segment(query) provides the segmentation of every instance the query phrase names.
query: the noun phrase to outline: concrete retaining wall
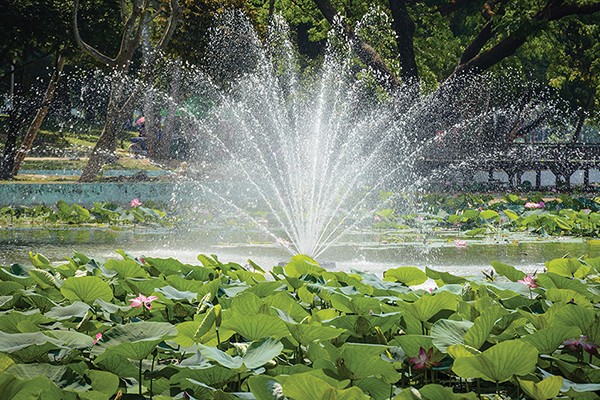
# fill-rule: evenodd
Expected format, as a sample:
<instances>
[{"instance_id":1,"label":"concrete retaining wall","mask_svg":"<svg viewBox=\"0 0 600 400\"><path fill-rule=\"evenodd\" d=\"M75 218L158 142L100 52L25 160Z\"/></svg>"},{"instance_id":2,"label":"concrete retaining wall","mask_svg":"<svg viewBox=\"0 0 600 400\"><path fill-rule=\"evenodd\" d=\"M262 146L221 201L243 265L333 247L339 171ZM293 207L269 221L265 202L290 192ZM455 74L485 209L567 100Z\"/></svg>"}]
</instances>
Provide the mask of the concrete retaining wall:
<instances>
[{"instance_id":1,"label":"concrete retaining wall","mask_svg":"<svg viewBox=\"0 0 600 400\"><path fill-rule=\"evenodd\" d=\"M177 184L173 182L138 182L110 183L52 183L44 184L10 183L0 185L0 206L7 205L28 205L39 204L54 205L58 200L63 200L68 203L78 203L84 205L91 205L95 202L111 202L121 205L126 205L134 198L138 198L143 202L149 200L161 203L171 203L173 199L173 193L177 188L178 198L184 194L198 198L197 190L190 184Z\"/></svg>"}]
</instances>

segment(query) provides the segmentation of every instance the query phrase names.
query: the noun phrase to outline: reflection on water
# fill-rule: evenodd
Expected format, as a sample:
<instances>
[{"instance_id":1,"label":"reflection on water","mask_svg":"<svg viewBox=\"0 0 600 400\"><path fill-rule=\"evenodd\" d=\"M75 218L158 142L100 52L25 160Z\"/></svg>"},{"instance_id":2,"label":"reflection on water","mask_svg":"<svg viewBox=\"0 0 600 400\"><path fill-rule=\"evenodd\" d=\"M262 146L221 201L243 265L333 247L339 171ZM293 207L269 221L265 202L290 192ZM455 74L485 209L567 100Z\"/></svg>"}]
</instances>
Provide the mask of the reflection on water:
<instances>
[{"instance_id":1,"label":"reflection on water","mask_svg":"<svg viewBox=\"0 0 600 400\"><path fill-rule=\"evenodd\" d=\"M280 246L270 242L258 232L236 228L208 228L190 235L174 230L140 230L136 229L118 230L85 227L65 229L0 229L0 266L15 263L28 263L28 251L43 253L53 262L61 261L75 250L102 261L111 258L120 257L113 250L122 249L135 256L173 257L194 264L199 253L216 254L221 260L243 263L250 259L267 268L289 258L289 254ZM529 272L542 269L544 261L565 256L578 257L583 255L600 256L600 246L591 244L582 239L572 238L551 241L526 237L506 239L487 238L476 241L470 241L466 248L456 248L451 239L441 238L393 244L379 243L377 233L360 235L360 240L347 241L332 247L322 256L322 260L335 261L339 270L356 269L380 273L389 268L405 265L411 265L447 271L463 275L474 275L489 267L491 261L498 260L515 266Z\"/></svg>"}]
</instances>

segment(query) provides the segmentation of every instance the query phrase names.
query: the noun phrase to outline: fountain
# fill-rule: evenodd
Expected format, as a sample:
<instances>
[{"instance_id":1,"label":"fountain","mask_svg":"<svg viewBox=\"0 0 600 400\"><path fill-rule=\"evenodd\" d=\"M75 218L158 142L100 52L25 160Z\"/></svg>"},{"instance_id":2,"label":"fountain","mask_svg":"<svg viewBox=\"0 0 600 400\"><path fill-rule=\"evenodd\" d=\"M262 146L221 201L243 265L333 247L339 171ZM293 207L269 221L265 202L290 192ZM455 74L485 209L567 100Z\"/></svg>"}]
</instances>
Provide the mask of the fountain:
<instances>
[{"instance_id":1,"label":"fountain","mask_svg":"<svg viewBox=\"0 0 600 400\"><path fill-rule=\"evenodd\" d=\"M183 68L181 83L190 94L182 102L151 87L146 92L156 102L164 101L164 108L176 109L180 119L180 128L187 132L194 156L186 171L202 194L202 210L209 204L221 214L236 219L239 224L249 221L275 243L293 254L301 253L319 258L350 231L363 223L371 224L374 212L388 201L400 212L411 210L411 199L428 179L418 172L417 163L428 154L444 155L456 150L477 152L480 158L495 151L483 146L498 130L498 120L503 111L491 105L491 81L488 76L463 77L426 96L415 98L413 88L408 86L389 92L377 87L372 71L356 66L350 42L331 32L320 70L316 73L302 69L289 37L288 27L281 17L275 17L270 26L266 43L262 43L245 16L230 10L222 16L214 28L207 67L203 70L193 67ZM189 186L187 181L183 189L174 192L174 199L184 199ZM386 190L395 194L379 198ZM462 158L461 167L471 160Z\"/></svg>"},{"instance_id":2,"label":"fountain","mask_svg":"<svg viewBox=\"0 0 600 400\"><path fill-rule=\"evenodd\" d=\"M367 74L355 71L349 44L334 36L329 42L320 73L303 80L288 35L287 27L281 18L275 18L271 26L266 46L262 45L246 19L235 16L218 26L212 48L218 51L212 70L223 71L234 65L244 69L224 84L217 78L204 75L202 94L210 98L211 108L203 118L197 118L189 108L181 107L196 133L199 142L196 162L188 170L208 197L221 203L223 208L254 222L275 241L292 253L301 253L319 257L352 227L374 214L380 191L400 187L408 194L414 185L412 166L418 148L406 127L407 118L399 118L401 94L380 99ZM253 215L253 209L269 212L267 219ZM228 39L242 37L245 42L243 46L237 41ZM231 41L238 51L231 51Z\"/></svg>"}]
</instances>

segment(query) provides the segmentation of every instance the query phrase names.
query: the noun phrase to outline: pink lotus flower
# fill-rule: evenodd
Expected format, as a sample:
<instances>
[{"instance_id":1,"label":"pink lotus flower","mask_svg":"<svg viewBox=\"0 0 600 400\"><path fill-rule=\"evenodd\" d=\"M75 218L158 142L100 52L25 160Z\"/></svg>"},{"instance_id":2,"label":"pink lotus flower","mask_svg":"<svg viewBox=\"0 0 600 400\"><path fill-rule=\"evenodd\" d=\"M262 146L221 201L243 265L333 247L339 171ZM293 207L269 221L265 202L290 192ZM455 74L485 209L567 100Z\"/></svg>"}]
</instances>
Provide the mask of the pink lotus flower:
<instances>
[{"instance_id":1,"label":"pink lotus flower","mask_svg":"<svg viewBox=\"0 0 600 400\"><path fill-rule=\"evenodd\" d=\"M131 200L130 205L133 209L134 208L141 206L143 203L137 198L135 198Z\"/></svg>"},{"instance_id":2,"label":"pink lotus flower","mask_svg":"<svg viewBox=\"0 0 600 400\"><path fill-rule=\"evenodd\" d=\"M130 306L134 308L141 307L142 305L148 309L149 310L151 310L152 306L151 302L158 299L158 297L156 296L151 296L147 297L141 294L139 294L139 296L133 299L131 302Z\"/></svg>"},{"instance_id":3,"label":"pink lotus flower","mask_svg":"<svg viewBox=\"0 0 600 400\"><path fill-rule=\"evenodd\" d=\"M374 222L379 222L383 219L381 219L381 216L380 216L376 214L375 216L374 214L373 220L374 218Z\"/></svg>"},{"instance_id":4,"label":"pink lotus flower","mask_svg":"<svg viewBox=\"0 0 600 400\"><path fill-rule=\"evenodd\" d=\"M97 342L101 340L103 336L102 333L97 333L95 336L95 340L93 342L94 345L98 343Z\"/></svg>"},{"instance_id":5,"label":"pink lotus flower","mask_svg":"<svg viewBox=\"0 0 600 400\"><path fill-rule=\"evenodd\" d=\"M415 369L423 369L428 368L439 365L441 363L431 361L433 354L434 349L432 348L426 351L423 347L420 347L419 353L417 357L408 358L413 365Z\"/></svg>"},{"instance_id":6,"label":"pink lotus flower","mask_svg":"<svg viewBox=\"0 0 600 400\"><path fill-rule=\"evenodd\" d=\"M525 204L525 208L532 209L540 209L545 207L545 203L541 201L539 203L533 202L528 202Z\"/></svg>"},{"instance_id":7,"label":"pink lotus flower","mask_svg":"<svg viewBox=\"0 0 600 400\"><path fill-rule=\"evenodd\" d=\"M467 246L467 241L465 240L456 239L454 242L455 247L458 248L466 248Z\"/></svg>"},{"instance_id":8,"label":"pink lotus flower","mask_svg":"<svg viewBox=\"0 0 600 400\"><path fill-rule=\"evenodd\" d=\"M564 347L572 351L577 352L581 349L592 355L598 354L597 350L599 346L592 342L588 341L588 336L583 335L576 339L569 339L564 341L563 344Z\"/></svg>"},{"instance_id":9,"label":"pink lotus flower","mask_svg":"<svg viewBox=\"0 0 600 400\"><path fill-rule=\"evenodd\" d=\"M535 276L530 275L526 275L523 279L524 280L518 280L516 281L525 285L530 289L536 288L540 286L535 282Z\"/></svg>"}]
</instances>

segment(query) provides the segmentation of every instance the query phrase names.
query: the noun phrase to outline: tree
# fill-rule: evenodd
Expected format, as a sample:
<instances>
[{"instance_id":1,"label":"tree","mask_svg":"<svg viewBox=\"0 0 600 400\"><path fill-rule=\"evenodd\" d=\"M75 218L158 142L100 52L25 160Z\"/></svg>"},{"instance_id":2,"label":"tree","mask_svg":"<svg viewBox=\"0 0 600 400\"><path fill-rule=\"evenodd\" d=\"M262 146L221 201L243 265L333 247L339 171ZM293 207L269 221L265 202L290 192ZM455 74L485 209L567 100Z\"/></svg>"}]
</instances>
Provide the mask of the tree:
<instances>
[{"instance_id":1,"label":"tree","mask_svg":"<svg viewBox=\"0 0 600 400\"><path fill-rule=\"evenodd\" d=\"M78 22L79 0L75 0L72 22L75 40L79 47L101 65L105 66L114 76L107 108L107 114L102 132L79 179L80 182L89 182L95 180L99 172L116 150L116 139L124 121L132 110L133 105L140 93L141 87L136 88L132 93L127 93L123 84L123 79L127 76L131 69L135 52L139 48L144 29L149 29L149 22L161 12L160 3L157 10L153 11L149 0L132 0L131 5L121 0L121 16L123 27L118 53L113 57L108 56L95 47L87 43L81 36ZM177 0L169 0L168 7L168 15L162 34L151 52L152 56L145 60L143 67L143 74L150 74L152 66L159 54L165 50L172 37L181 16L181 9Z\"/></svg>"},{"instance_id":2,"label":"tree","mask_svg":"<svg viewBox=\"0 0 600 400\"><path fill-rule=\"evenodd\" d=\"M11 180L18 170L22 158L29 149L25 147L21 153L17 154L19 138L29 118L33 118L27 138L33 140L46 113L53 94L52 74L48 74L45 68L52 59L56 62L64 60L57 64L61 66L70 49L67 7L58 1L27 0L23 1L9 0L5 12L0 14L0 34L3 38L0 48L2 72L0 87L8 94L8 116L4 131L5 140L0 165L0 179ZM46 96L41 96L40 92L48 79Z\"/></svg>"}]
</instances>

